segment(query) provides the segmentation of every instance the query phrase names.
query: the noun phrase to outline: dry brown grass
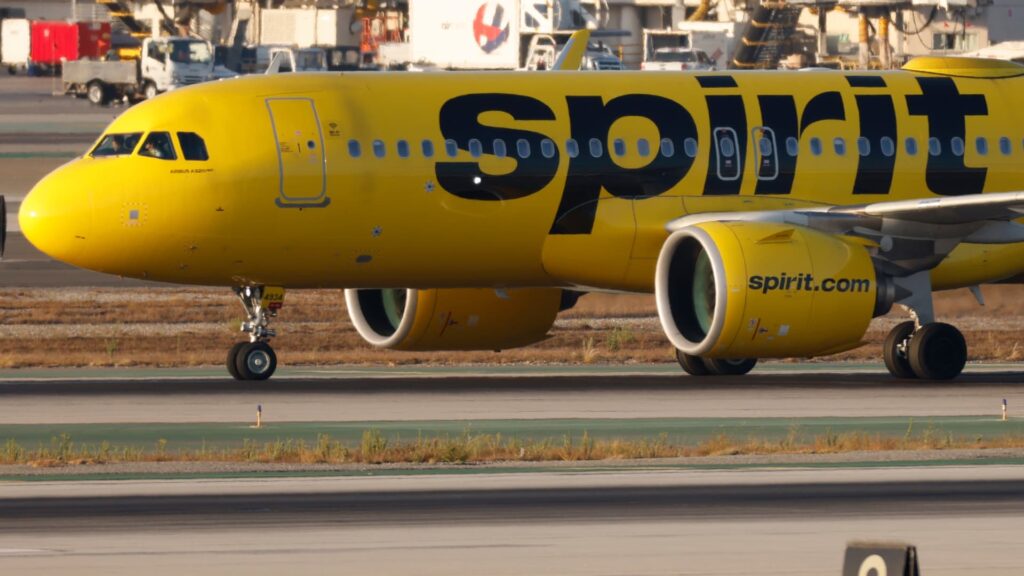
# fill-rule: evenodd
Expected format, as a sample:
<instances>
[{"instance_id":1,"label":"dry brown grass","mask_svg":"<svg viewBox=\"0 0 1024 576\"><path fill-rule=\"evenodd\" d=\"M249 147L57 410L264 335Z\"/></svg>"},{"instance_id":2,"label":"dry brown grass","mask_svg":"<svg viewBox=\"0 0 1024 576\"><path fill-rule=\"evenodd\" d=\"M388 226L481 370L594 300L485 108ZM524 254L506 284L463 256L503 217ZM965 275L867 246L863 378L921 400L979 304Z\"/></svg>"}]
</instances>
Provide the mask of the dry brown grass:
<instances>
[{"instance_id":1,"label":"dry brown grass","mask_svg":"<svg viewBox=\"0 0 1024 576\"><path fill-rule=\"evenodd\" d=\"M317 464L408 464L581 461L622 460L662 458L687 458L713 456L770 455L970 449L974 450L1024 448L1024 437L1013 435L989 438L978 437L964 438L932 430L913 436L887 436L862 432L826 433L807 439L791 434L781 439L750 438L741 439L720 435L695 444L674 443L665 436L635 440L594 440L585 431L581 437L565 436L558 440L534 441L488 434L464 434L403 441L389 439L376 429L367 429L358 446L347 445L321 433L314 442L291 439L262 442L247 440L231 448L172 450L164 439L148 449L104 443L96 445L78 445L66 434L53 438L49 446L29 450L9 439L0 452L0 465L29 465L37 467L132 462L231 462Z\"/></svg>"},{"instance_id":2,"label":"dry brown grass","mask_svg":"<svg viewBox=\"0 0 1024 576\"><path fill-rule=\"evenodd\" d=\"M163 289L0 289L0 367L115 366L176 366L220 365L230 344L241 338L236 329L242 317L240 306L227 289L171 288ZM375 350L362 341L350 324L340 290L291 291L275 326L280 336L273 341L282 363L293 365L373 365L495 363L637 363L674 361L672 350L660 331L652 296L591 294L580 300L577 307L561 315L548 340L527 348L507 351L415 353ZM982 309L965 290L939 295L935 303L939 317L958 324L968 338L972 360L1024 360L1024 314L1017 286L994 286L985 288L988 305ZM901 318L897 313L873 322L864 347L829 358L833 360L878 360L881 356L881 343L888 328Z\"/></svg>"}]
</instances>

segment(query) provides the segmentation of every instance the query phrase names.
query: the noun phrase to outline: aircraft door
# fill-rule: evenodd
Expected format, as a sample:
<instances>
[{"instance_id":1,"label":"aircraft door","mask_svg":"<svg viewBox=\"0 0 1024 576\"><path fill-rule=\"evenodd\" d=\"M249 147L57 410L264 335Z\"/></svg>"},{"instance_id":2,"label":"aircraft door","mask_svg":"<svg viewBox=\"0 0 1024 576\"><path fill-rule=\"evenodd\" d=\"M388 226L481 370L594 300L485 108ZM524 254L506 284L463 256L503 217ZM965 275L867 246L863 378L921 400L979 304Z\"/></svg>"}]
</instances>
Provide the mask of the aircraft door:
<instances>
[{"instance_id":1,"label":"aircraft door","mask_svg":"<svg viewBox=\"0 0 1024 576\"><path fill-rule=\"evenodd\" d=\"M280 207L323 207L331 201L326 195L326 159L323 137L314 101L308 98L269 98L266 102L274 133L279 165L279 196L276 201Z\"/></svg>"},{"instance_id":2,"label":"aircraft door","mask_svg":"<svg viewBox=\"0 0 1024 576\"><path fill-rule=\"evenodd\" d=\"M775 135L772 129L765 127L755 127L751 132L752 139L754 143L754 150L757 168L758 179L763 180L773 180L778 176L779 170L778 157L777 159L778 150Z\"/></svg>"}]
</instances>

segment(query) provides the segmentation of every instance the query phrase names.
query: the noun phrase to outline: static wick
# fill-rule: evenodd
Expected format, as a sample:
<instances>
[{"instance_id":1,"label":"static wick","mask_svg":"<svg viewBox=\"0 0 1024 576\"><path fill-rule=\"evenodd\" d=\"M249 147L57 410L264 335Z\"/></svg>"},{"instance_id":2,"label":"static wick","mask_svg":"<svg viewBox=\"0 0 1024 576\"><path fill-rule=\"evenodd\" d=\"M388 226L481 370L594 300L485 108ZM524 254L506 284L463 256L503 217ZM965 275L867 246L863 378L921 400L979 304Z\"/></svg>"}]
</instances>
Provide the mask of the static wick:
<instances>
[{"instance_id":1,"label":"static wick","mask_svg":"<svg viewBox=\"0 0 1024 576\"><path fill-rule=\"evenodd\" d=\"M261 428L262 424L262 406L260 403L257 407L256 418L256 423L255 428ZM1004 412L1004 420L1005 418L1005 410Z\"/></svg>"},{"instance_id":2,"label":"static wick","mask_svg":"<svg viewBox=\"0 0 1024 576\"><path fill-rule=\"evenodd\" d=\"M1002 421L1007 421L1008 417L1008 404L1006 399L1004 398L1002 401Z\"/></svg>"}]
</instances>

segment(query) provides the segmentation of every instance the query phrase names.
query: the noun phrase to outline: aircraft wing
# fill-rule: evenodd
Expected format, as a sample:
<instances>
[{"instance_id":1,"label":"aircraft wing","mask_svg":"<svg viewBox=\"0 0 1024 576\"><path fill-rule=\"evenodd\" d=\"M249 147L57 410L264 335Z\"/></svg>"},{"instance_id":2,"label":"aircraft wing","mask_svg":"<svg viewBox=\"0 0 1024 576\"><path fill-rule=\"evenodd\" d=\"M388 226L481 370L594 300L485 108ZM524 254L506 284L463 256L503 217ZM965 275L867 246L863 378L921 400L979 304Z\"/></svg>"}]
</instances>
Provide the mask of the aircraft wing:
<instances>
[{"instance_id":1,"label":"aircraft wing","mask_svg":"<svg viewBox=\"0 0 1024 576\"><path fill-rule=\"evenodd\" d=\"M887 218L913 222L943 225L967 224L985 221L1010 221L1024 216L1024 191L1004 193L976 194L961 196L875 203L859 206L832 208L831 212Z\"/></svg>"},{"instance_id":2,"label":"aircraft wing","mask_svg":"<svg viewBox=\"0 0 1024 576\"><path fill-rule=\"evenodd\" d=\"M873 247L872 256L886 271L900 277L933 268L960 243L1001 244L1024 242L1024 225L1014 221L1024 217L1024 192L1007 192L842 206L775 211L727 212L693 214L669 222L667 229L671 232L688 226L710 221L733 221L772 222L796 225L834 234L860 237Z\"/></svg>"}]
</instances>

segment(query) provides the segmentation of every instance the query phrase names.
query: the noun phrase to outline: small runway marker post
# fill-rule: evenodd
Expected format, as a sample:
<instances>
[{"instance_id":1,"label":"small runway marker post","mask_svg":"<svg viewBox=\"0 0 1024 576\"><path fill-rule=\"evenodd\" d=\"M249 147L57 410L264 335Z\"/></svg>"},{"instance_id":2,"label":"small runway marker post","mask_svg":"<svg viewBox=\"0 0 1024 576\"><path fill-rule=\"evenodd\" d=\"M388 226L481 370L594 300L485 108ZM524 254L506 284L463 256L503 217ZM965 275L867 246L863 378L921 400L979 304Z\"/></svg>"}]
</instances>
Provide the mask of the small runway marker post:
<instances>
[{"instance_id":1,"label":"small runway marker post","mask_svg":"<svg viewBox=\"0 0 1024 576\"><path fill-rule=\"evenodd\" d=\"M1004 398L1002 401L1002 421L1007 421L1008 417L1008 406L1007 399Z\"/></svg>"},{"instance_id":2,"label":"small runway marker post","mask_svg":"<svg viewBox=\"0 0 1024 576\"><path fill-rule=\"evenodd\" d=\"M262 405L258 403L256 414L256 421L255 428L261 428L262 424Z\"/></svg>"}]
</instances>

